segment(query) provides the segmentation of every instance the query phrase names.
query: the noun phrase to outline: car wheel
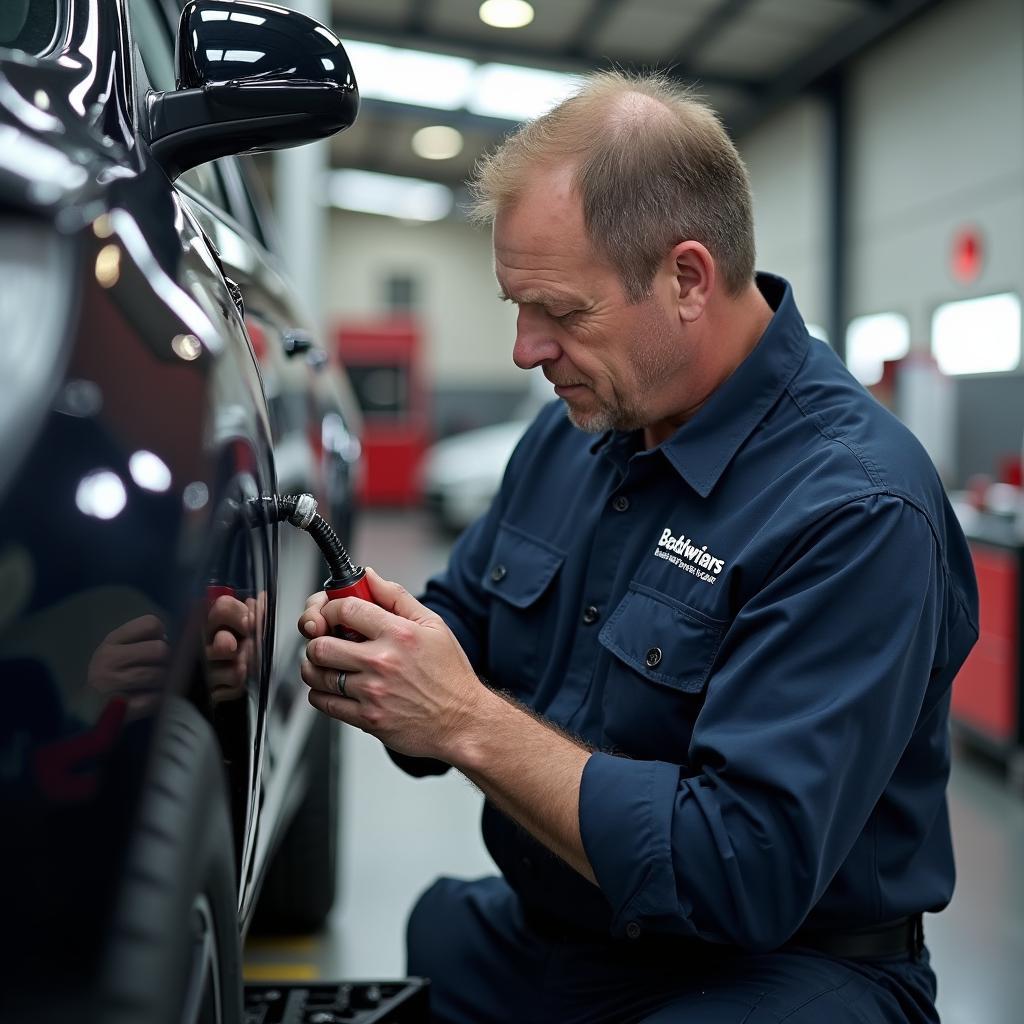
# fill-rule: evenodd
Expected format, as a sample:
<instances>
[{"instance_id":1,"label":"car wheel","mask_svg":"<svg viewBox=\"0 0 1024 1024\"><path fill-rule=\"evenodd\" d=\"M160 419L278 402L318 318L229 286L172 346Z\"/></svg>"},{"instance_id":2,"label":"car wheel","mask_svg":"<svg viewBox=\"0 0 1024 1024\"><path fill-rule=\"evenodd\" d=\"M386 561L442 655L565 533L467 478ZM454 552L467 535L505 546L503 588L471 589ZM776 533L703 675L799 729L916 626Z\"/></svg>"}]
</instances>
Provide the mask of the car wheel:
<instances>
[{"instance_id":1,"label":"car wheel","mask_svg":"<svg viewBox=\"0 0 1024 1024\"><path fill-rule=\"evenodd\" d=\"M317 713L304 753L308 783L308 789L273 858L262 890L253 929L266 933L307 933L317 931L323 926L334 903L336 894L339 790L339 726L328 717Z\"/></svg>"},{"instance_id":2,"label":"car wheel","mask_svg":"<svg viewBox=\"0 0 1024 1024\"><path fill-rule=\"evenodd\" d=\"M100 1019L108 1024L235 1024L242 1019L243 1008L235 859L224 773L219 747L211 727L190 703L171 697L158 724L136 831L124 868L122 888L113 919Z\"/></svg>"}]
</instances>

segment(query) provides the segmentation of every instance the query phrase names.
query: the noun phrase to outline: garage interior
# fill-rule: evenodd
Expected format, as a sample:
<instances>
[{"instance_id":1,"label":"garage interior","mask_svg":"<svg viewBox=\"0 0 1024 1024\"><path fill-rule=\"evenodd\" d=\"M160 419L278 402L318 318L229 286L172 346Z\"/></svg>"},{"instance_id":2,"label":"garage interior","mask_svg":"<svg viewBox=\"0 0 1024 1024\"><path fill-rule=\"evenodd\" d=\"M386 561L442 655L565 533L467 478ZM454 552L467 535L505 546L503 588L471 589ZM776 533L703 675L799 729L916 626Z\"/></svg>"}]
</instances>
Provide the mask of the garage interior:
<instances>
[{"instance_id":1,"label":"garage interior","mask_svg":"<svg viewBox=\"0 0 1024 1024\"><path fill-rule=\"evenodd\" d=\"M534 4L534 20L521 29L496 29L482 23L475 0L340 0L308 8L324 16L349 47L364 93L358 124L312 154L307 150L258 159L281 216L285 245L329 331L337 337L407 316L415 326L418 430L409 440L416 461L438 439L516 418L529 391L509 357L515 313L495 301L488 236L465 223L466 180L478 158L527 115L532 70L570 75L598 67L661 68L693 86L720 111L750 171L754 190L759 265L788 277L812 331L836 349L878 398L896 409L922 439L950 492L968 504L1024 519L1019 476L1024 417L1019 308L1024 257L1024 12L1015 0L576 0ZM251 939L245 953L248 978L397 977L404 972L403 922L414 899L439 873L473 878L495 871L477 833L481 795L459 777L412 781L394 770L375 740L347 729L343 745L342 876L330 930L316 939ZM995 683L970 676L954 701L955 756L950 798L959 880L952 906L925 923L939 982L938 1006L946 1024L1010 1024L1018 1019L1024 988L1018 966L1024 959L1024 802L1015 726L994 721L982 705L1018 699L974 692ZM378 493L360 515L356 546L360 558L413 591L444 564L450 541L410 475L404 483L377 478ZM966 299L1011 295L1010 354L1000 362L995 324L972 320L977 358L961 361L943 346L943 311ZM356 196L357 172L420 182L437 205L391 217L368 212L375 199ZM322 225L325 259L303 244L310 228L290 229L296 184L326 172L333 204ZM456 83L432 105L397 69L439 56L455 59L445 74L476 76L477 88L461 95ZM943 370L927 379L924 403L893 384L913 353L933 353ZM982 589L983 622L1006 592ZM559 79L540 76L535 89L557 95ZM1020 647L1020 609L1013 636L988 642ZM424 132L442 158L424 156ZM1017 559L1021 539L1000 550ZM488 90L488 78L517 85Z\"/></svg>"},{"instance_id":2,"label":"garage interior","mask_svg":"<svg viewBox=\"0 0 1024 1024\"><path fill-rule=\"evenodd\" d=\"M916 887L886 884L886 871L948 893L949 866L939 772L953 755L947 795L957 878L951 905L923 919L943 1024L1021 1024L1024 998L1024 5L1017 0L79 0L0 0L0 309L9 334L0 348L0 683L9 711L0 720L0 901L11 914L0 970L0 1024L81 1019L86 1024L417 1024L428 987L405 960L409 912L437 878L480 879L500 872L481 836L481 811L507 831L494 856L566 915L511 900L533 942L593 943L586 898L622 913L594 948L628 963L719 942L754 948L683 905L718 889L685 883L692 863L726 882L736 910L760 867L793 852L766 907L797 906L803 923L763 949L833 966L847 954L809 944L838 904L841 940L890 929L900 949L848 957L876 999L905 997L898 970L923 974ZM314 669L303 603L311 587L370 588L361 565L419 595L489 508L530 424L569 430L550 404L599 389L522 368L523 318L543 317L543 341L587 338L545 295L498 285L491 229L473 221L473 172L510 135L572 94L590 71L660 72L715 109L750 175L758 269L786 279L807 329L781 389L696 435L704 455L724 435L736 445L706 487L654 441L780 350L751 342L738 360L686 364L715 385L613 439L616 481L590 491L541 445L522 480L509 476L501 498L550 492L576 504L555 522L576 548L496 514L472 538L466 649L481 648L462 693L508 712L519 680L551 692L518 722L548 714L581 761L676 772L674 798L646 816L602 789L590 805L608 847L632 844L593 891L571 889L601 875L584 841L583 784L569 831L548 844L554 871L537 870L532 831L459 771L414 779L397 768L379 740L309 708L344 697L355 668ZM641 477L673 516L714 508L729 470L747 486L745 556L768 536L785 540L729 577L723 539L660 521L656 567L705 590L674 592L627 555L651 509L618 486ZM869 578L867 526L853 532L858 560L832 543L832 513L876 501L901 508L922 532ZM840 413L894 437L895 486L789 387L813 363ZM651 929L609 895L621 877L645 888L668 847ZM978 640L952 681L947 746L944 702L971 623L969 566L978 580ZM762 641L774 652L778 690L744 690ZM791 397L799 456L763 428ZM883 795L855 771L832 771L840 735L866 776L883 765ZM793 558L806 574L744 634ZM702 744L725 700L714 676L748 712ZM864 474L837 500L829 451ZM739 351L740 306L724 305L722 351ZM708 343L707 320L690 334L654 334L644 354L666 355L665 337ZM885 709L873 672L842 671L840 649L893 684ZM921 607L892 597L926 563ZM545 969L543 982L565 1007L582 991ZM791 1010L794 1018L824 994L869 1019L838 983ZM712 855L682 863L681 821ZM758 994L746 1020L791 1020ZM703 997L704 978L664 973L651 975ZM646 944L647 930L683 931L684 946ZM510 598L507 577L519 560L534 579ZM637 341L612 353L640 380ZM761 334L777 284L745 293L762 307ZM630 739L615 738L607 723L636 712ZM914 635L878 612L884 590ZM616 962L607 989L641 987ZM906 652L927 631L928 672ZM671 350L667 374L684 391L683 357ZM781 741L779 758L751 756L764 737ZM851 628L856 591L869 629ZM821 628L792 645L793 622ZM783 499L764 496L788 472ZM669 408L654 373L644 384ZM792 814L763 797L781 791Z\"/></svg>"}]
</instances>

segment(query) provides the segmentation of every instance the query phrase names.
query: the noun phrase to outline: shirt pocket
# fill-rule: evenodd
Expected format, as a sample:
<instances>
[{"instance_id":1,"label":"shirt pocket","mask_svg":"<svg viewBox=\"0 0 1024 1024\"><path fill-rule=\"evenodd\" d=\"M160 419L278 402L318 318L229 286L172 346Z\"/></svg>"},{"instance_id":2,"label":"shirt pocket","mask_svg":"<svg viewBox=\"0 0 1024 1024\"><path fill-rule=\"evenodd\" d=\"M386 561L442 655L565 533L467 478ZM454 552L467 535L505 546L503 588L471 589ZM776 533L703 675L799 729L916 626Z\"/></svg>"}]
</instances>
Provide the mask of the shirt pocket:
<instances>
[{"instance_id":1,"label":"shirt pocket","mask_svg":"<svg viewBox=\"0 0 1024 1024\"><path fill-rule=\"evenodd\" d=\"M601 630L598 640L608 653L602 703L604 740L615 748L634 757L684 763L696 719L704 700L704 693L727 625L658 591L634 582Z\"/></svg>"},{"instance_id":2,"label":"shirt pocket","mask_svg":"<svg viewBox=\"0 0 1024 1024\"><path fill-rule=\"evenodd\" d=\"M481 581L482 588L493 598L489 620L488 682L521 698L533 693L551 655L555 616L552 612L555 600L553 583L565 559L565 553L542 539L533 537L509 524L501 524Z\"/></svg>"}]
</instances>

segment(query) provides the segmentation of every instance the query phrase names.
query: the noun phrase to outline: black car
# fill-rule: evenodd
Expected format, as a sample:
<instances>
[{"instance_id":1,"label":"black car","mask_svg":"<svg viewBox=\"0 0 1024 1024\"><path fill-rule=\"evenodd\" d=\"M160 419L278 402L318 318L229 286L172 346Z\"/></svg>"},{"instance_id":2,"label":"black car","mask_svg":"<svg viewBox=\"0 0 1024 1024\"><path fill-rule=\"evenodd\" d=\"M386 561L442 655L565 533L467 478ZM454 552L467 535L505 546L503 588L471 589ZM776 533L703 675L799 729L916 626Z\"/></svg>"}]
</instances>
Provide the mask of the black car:
<instances>
[{"instance_id":1,"label":"black car","mask_svg":"<svg viewBox=\"0 0 1024 1024\"><path fill-rule=\"evenodd\" d=\"M349 523L358 423L343 375L317 345L270 248L244 154L320 139L352 123L359 96L344 48L329 30L276 4L235 0L104 0L3 0L0 4L0 766L0 905L3 909L0 1018L21 1021L241 1021L240 942L255 915L278 927L313 928L322 923L334 896L335 733L307 704L297 671L302 643L293 625L307 595L320 587L327 570L312 540L280 519L276 496L309 492L344 535Z\"/></svg>"}]
</instances>

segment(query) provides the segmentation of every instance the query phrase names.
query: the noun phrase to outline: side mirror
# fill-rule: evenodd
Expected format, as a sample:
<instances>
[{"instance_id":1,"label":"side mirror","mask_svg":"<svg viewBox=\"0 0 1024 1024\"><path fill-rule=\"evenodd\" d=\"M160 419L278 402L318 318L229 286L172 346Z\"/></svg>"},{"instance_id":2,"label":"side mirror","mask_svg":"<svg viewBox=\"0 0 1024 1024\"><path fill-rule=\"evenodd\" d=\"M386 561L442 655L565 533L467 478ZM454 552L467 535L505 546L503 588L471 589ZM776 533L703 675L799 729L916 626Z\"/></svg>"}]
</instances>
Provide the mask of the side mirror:
<instances>
[{"instance_id":1,"label":"side mirror","mask_svg":"<svg viewBox=\"0 0 1024 1024\"><path fill-rule=\"evenodd\" d=\"M354 123L360 98L350 62L341 43L332 32L307 16L258 0L190 0L182 10L176 46L177 91L152 94L149 100L150 145L154 156L172 179L192 167L231 153L250 153L298 145L330 136Z\"/></svg>"}]
</instances>

